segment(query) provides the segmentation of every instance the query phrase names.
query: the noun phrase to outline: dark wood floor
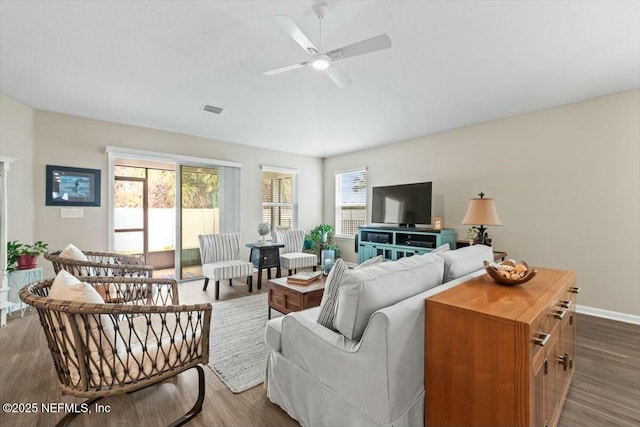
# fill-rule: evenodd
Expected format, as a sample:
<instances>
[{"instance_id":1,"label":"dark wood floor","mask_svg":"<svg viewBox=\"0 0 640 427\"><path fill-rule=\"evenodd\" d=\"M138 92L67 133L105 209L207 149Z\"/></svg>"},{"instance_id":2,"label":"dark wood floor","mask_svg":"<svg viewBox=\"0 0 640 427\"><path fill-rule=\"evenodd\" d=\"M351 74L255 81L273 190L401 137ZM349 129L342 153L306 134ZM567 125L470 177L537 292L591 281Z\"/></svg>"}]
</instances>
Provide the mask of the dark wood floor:
<instances>
[{"instance_id":1,"label":"dark wood floor","mask_svg":"<svg viewBox=\"0 0 640 427\"><path fill-rule=\"evenodd\" d=\"M561 427L578 426L640 426L640 326L627 324L578 314L576 372L560 422ZM41 328L36 314L27 312L23 319L15 313L5 328L0 329L0 402L37 403L80 402L80 399L61 395ZM110 407L111 414L82 414L73 421L72 426L155 426L167 424L190 408L197 394L196 372L188 371L169 381L133 394L103 399L100 403ZM296 422L290 418L277 406L269 402L261 385L240 394L232 394L209 369L205 368L207 386L203 412L188 425L197 426L297 426ZM12 414L0 413L0 426L46 426L55 424L65 414ZM202 281L181 283L181 302L213 301L213 290L211 285L208 292L202 292ZM234 282L234 286L221 285L221 300L248 295L246 284Z\"/></svg>"},{"instance_id":2,"label":"dark wood floor","mask_svg":"<svg viewBox=\"0 0 640 427\"><path fill-rule=\"evenodd\" d=\"M640 427L640 326L589 316L577 314L576 369L571 387L559 423L561 427L577 426L588 427L615 426L624 427Z\"/></svg>"}]
</instances>

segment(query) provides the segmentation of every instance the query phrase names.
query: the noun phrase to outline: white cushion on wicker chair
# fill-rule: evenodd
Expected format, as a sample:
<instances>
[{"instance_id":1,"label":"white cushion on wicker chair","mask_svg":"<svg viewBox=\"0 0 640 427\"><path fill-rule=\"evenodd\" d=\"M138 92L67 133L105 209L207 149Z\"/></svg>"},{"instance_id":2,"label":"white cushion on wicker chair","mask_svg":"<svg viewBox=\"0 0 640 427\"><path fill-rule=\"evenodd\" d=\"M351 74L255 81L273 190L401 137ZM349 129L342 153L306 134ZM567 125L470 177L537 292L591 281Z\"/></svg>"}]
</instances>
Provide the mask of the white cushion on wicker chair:
<instances>
[{"instance_id":1,"label":"white cushion on wicker chair","mask_svg":"<svg viewBox=\"0 0 640 427\"><path fill-rule=\"evenodd\" d=\"M83 316L75 315L74 317L81 331L89 332L81 338L89 350L91 363L100 363L100 354L107 345L119 351L124 349L123 343L116 339L115 325L111 315L101 315L97 318L89 315L87 325L85 329ZM91 284L82 282L65 270L61 270L56 276L49 291L48 297L52 299L81 303L96 304L103 304L104 300ZM62 323L54 316L53 321L54 325L59 328L64 327L71 331L67 315L63 315ZM73 380L78 381L80 377L76 362L68 365ZM70 357L75 358L73 348L77 343L66 342ZM108 351L104 354L107 360L113 360L113 351L110 355ZM106 338L104 346L97 344ZM103 334L99 333L102 328Z\"/></svg>"},{"instance_id":2,"label":"white cushion on wicker chair","mask_svg":"<svg viewBox=\"0 0 640 427\"><path fill-rule=\"evenodd\" d=\"M56 276L49 292L49 298L82 303L91 303L95 304L104 303L104 301L97 291L90 285L79 280L65 270L61 270Z\"/></svg>"},{"instance_id":3,"label":"white cushion on wicker chair","mask_svg":"<svg viewBox=\"0 0 640 427\"><path fill-rule=\"evenodd\" d=\"M122 320L115 324L111 315L100 315L99 321L91 315L88 317L89 335L80 336L82 343L87 346L91 354L89 363L91 375L89 380L91 387L109 387L113 382L120 383L134 382L163 369L167 366L173 366L179 361L187 358L193 349L193 342L201 342L200 337L202 332L200 327L194 329L190 326L198 323L194 316L180 316L176 322L176 315L150 314L153 328L146 323L150 318L143 316L122 316ZM49 292L49 298L80 303L103 304L103 299L92 285L80 281L74 276L62 269L56 277ZM69 369L73 382L79 381L80 374L75 364L70 364ZM75 321L79 323L80 331L86 330L81 315L75 315ZM76 344L68 341L67 345L70 356L74 354L72 346ZM70 330L69 320L63 318L63 324ZM113 354L112 348L116 348L116 355ZM99 330L100 326L103 332L102 337ZM100 356L101 351L105 357Z\"/></svg>"},{"instance_id":4,"label":"white cushion on wicker chair","mask_svg":"<svg viewBox=\"0 0 640 427\"><path fill-rule=\"evenodd\" d=\"M148 376L176 365L176 363L189 357L193 350L195 343L203 343L200 339L203 330L199 327L194 330L190 326L197 323L195 316L180 316L178 323L174 315L152 315L153 331L148 333L147 322L149 318L145 316L130 317L118 323L120 324L117 342L123 341L131 344L126 347L118 346L118 352L114 371L108 373L102 381L92 374L92 381L101 381L110 382L113 375L118 383L126 383L142 379ZM128 323L133 322L133 329ZM201 347L197 351L202 352Z\"/></svg>"},{"instance_id":5,"label":"white cushion on wicker chair","mask_svg":"<svg viewBox=\"0 0 640 427\"><path fill-rule=\"evenodd\" d=\"M88 259L82 251L78 249L74 244L69 244L60 252L59 256L61 257L73 259L83 261L88 261Z\"/></svg>"},{"instance_id":6,"label":"white cushion on wicker chair","mask_svg":"<svg viewBox=\"0 0 640 427\"><path fill-rule=\"evenodd\" d=\"M86 255L78 248L72 244L68 244L60 253L58 256L63 258L67 258L79 261L89 261ZM93 275L92 272L91 267L82 267L80 270L80 274L87 276Z\"/></svg>"}]
</instances>

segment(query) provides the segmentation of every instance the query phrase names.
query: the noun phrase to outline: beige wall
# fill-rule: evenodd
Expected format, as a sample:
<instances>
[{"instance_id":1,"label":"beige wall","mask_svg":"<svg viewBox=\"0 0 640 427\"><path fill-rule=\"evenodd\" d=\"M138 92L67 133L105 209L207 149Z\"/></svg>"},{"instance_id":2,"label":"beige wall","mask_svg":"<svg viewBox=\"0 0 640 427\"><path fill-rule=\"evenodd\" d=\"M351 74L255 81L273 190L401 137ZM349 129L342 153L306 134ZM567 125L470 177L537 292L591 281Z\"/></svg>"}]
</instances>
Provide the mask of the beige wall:
<instances>
[{"instance_id":1,"label":"beige wall","mask_svg":"<svg viewBox=\"0 0 640 427\"><path fill-rule=\"evenodd\" d=\"M43 238L33 232L34 226L34 210L31 202L34 198L33 171L33 159L34 145L33 130L34 110L0 92L0 156L13 157L17 159L10 167L7 184L8 202L8 230L7 237L8 241L15 240L25 243L30 243Z\"/></svg>"},{"instance_id":2,"label":"beige wall","mask_svg":"<svg viewBox=\"0 0 640 427\"><path fill-rule=\"evenodd\" d=\"M302 189L299 193L299 228L309 229L322 221L322 160L317 158L287 154L281 152L155 130L36 110L34 114L34 138L35 142L34 165L34 193L31 199L35 216L35 235L48 242L51 248L60 248L71 242L86 250L106 250L108 246L107 157L105 150L106 145L236 162L242 163L242 200L241 230L244 242L255 241L258 237L256 226L261 220L261 165L266 165L300 169L299 184ZM64 219L60 217L60 207L45 206L45 168L46 164L102 169L102 207L84 207L84 219ZM244 255L248 258L248 249Z\"/></svg>"},{"instance_id":3,"label":"beige wall","mask_svg":"<svg viewBox=\"0 0 640 427\"><path fill-rule=\"evenodd\" d=\"M579 300L582 305L640 316L640 116L640 89L588 101L464 128L328 159L319 159L160 131L34 110L0 93L0 155L19 158L12 166L9 182L9 240L46 240L53 249L74 241L82 248L107 249L107 158L103 148L108 145L242 162L242 232L246 241L257 239L255 227L260 220L260 165L300 168L300 228L308 229L321 222L333 222L334 172L366 165L369 172L369 195L371 186L420 181L434 181L434 215L443 216L447 227L455 228L460 238L468 227L460 224L469 199L481 191L495 198L504 226L490 228L497 249L507 250L512 258L526 260L535 265L576 270L583 290ZM44 201L45 164L97 168L103 171L101 208L84 208L85 219L60 219L60 207L46 207ZM353 241L342 241L343 253L348 260L354 260Z\"/></svg>"},{"instance_id":4,"label":"beige wall","mask_svg":"<svg viewBox=\"0 0 640 427\"><path fill-rule=\"evenodd\" d=\"M535 265L576 271L582 291L578 301L581 305L640 316L640 89L588 101L422 137L412 140L326 159L324 169L325 221L333 224L334 172L362 166L368 166L369 197L373 186L424 181L433 181L434 216L443 216L446 227L456 229L458 238L464 238L467 227L460 224L470 199L481 191L494 198L504 226L489 228L495 248L508 251L510 257ZM353 242L346 242L343 247L347 259L353 259Z\"/></svg>"}]
</instances>

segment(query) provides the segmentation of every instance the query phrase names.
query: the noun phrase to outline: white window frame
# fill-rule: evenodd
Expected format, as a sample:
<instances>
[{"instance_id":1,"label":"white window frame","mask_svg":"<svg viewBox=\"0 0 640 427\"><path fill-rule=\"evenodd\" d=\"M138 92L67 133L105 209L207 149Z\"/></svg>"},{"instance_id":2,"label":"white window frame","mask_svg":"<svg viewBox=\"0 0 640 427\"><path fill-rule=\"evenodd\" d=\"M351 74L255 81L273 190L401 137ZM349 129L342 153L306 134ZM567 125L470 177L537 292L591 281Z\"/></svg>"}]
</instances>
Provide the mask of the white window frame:
<instances>
[{"instance_id":1,"label":"white window frame","mask_svg":"<svg viewBox=\"0 0 640 427\"><path fill-rule=\"evenodd\" d=\"M288 207L292 209L291 229L298 229L298 193L297 176L300 170L294 169L286 168L263 165L261 166L260 183L261 190L265 172L273 172L286 174L290 174L292 181L292 203L284 203L262 202L262 191L260 192L261 208L260 215L261 221L264 208L283 207ZM277 226L272 224L271 224L272 228Z\"/></svg>"},{"instance_id":2,"label":"white window frame","mask_svg":"<svg viewBox=\"0 0 640 427\"><path fill-rule=\"evenodd\" d=\"M356 234L344 234L342 228L342 209L350 207L364 207L365 213L365 226L368 213L367 208L367 198L369 185L367 177L368 172L366 166L349 170L335 172L335 209L334 228L336 237L354 239ZM363 172L366 180L365 189L365 199L364 203L342 203L342 182L343 176L347 174L357 173L359 172Z\"/></svg>"}]
</instances>

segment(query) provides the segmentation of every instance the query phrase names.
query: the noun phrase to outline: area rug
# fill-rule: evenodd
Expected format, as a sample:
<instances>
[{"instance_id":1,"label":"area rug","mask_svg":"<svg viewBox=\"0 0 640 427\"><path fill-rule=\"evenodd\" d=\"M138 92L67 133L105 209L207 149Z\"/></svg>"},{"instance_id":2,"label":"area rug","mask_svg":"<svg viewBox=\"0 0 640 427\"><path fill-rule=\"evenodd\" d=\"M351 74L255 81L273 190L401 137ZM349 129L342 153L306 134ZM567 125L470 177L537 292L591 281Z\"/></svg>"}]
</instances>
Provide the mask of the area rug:
<instances>
[{"instance_id":1,"label":"area rug","mask_svg":"<svg viewBox=\"0 0 640 427\"><path fill-rule=\"evenodd\" d=\"M210 345L210 360L209 365L214 372L233 393L239 393L263 383L264 379L268 349L264 341L264 333L267 320L267 293L253 295L214 303L212 310ZM272 318L281 314L272 310Z\"/></svg>"}]
</instances>

